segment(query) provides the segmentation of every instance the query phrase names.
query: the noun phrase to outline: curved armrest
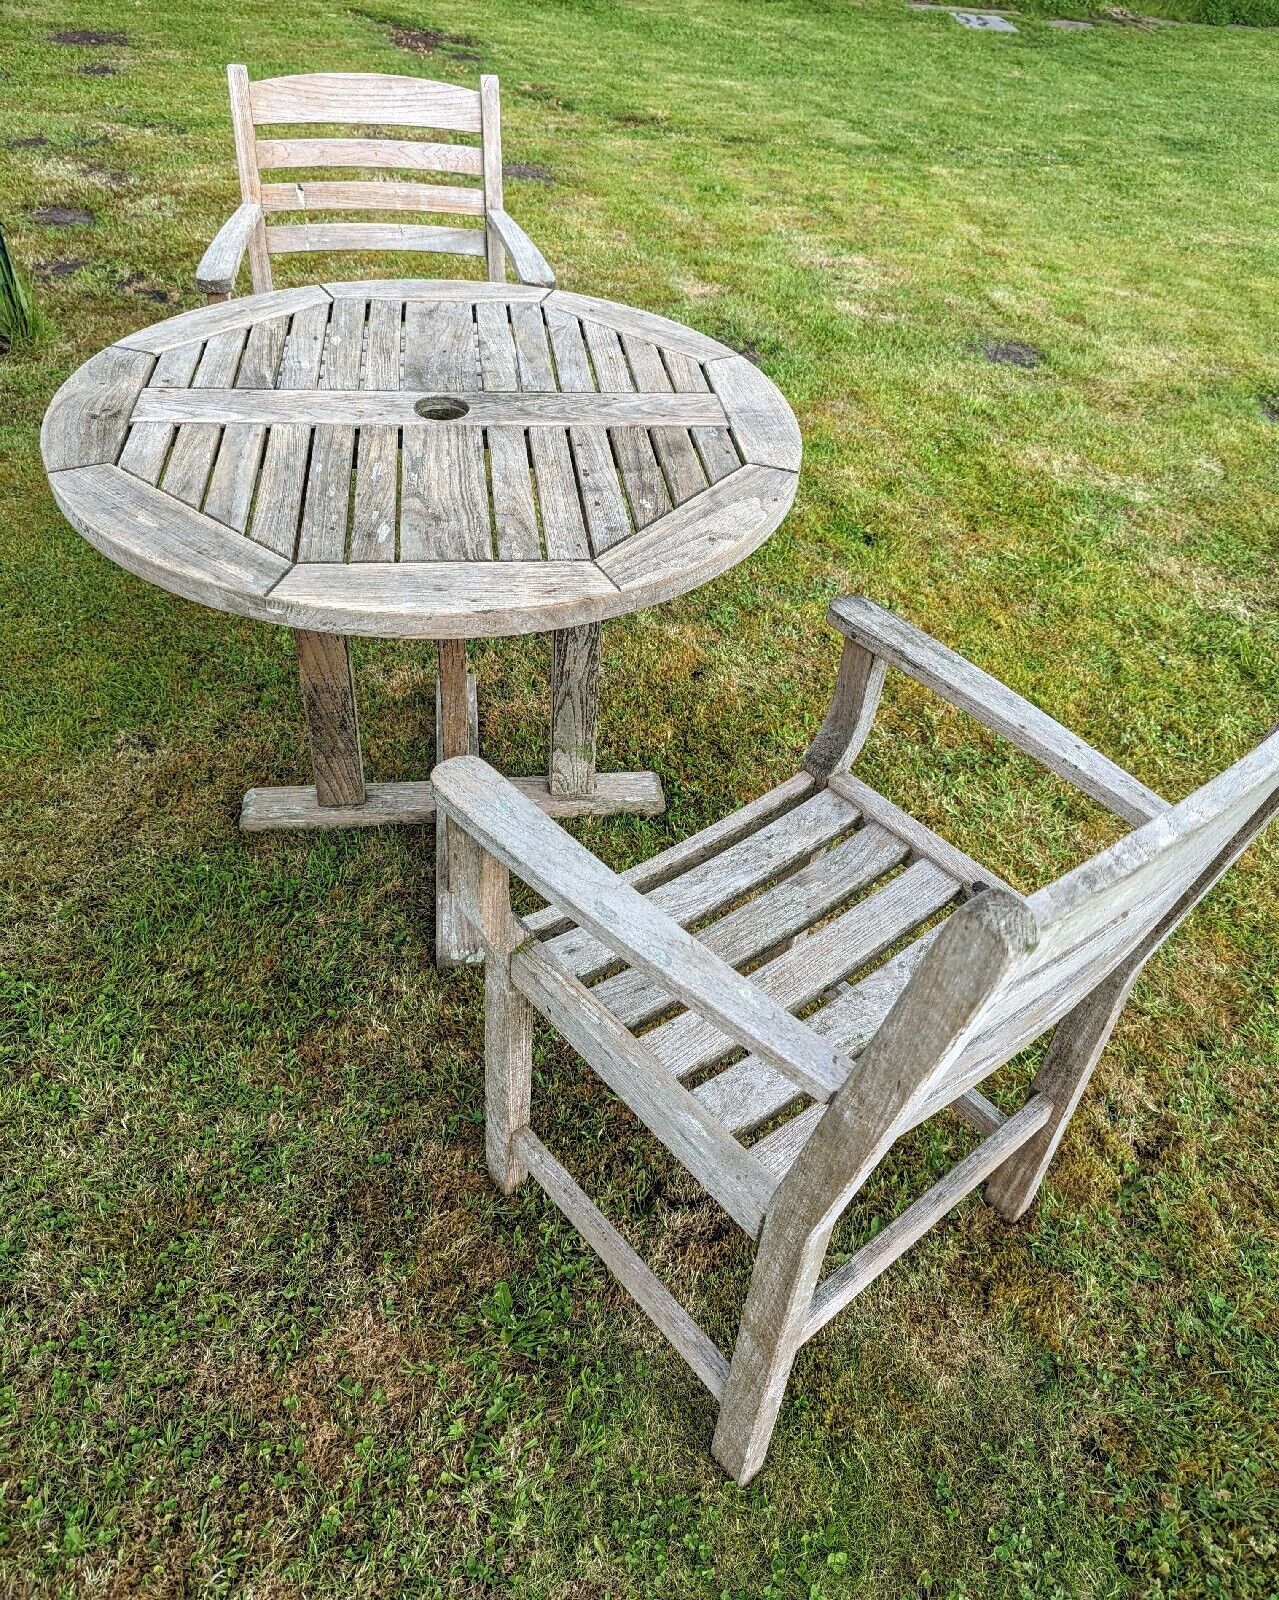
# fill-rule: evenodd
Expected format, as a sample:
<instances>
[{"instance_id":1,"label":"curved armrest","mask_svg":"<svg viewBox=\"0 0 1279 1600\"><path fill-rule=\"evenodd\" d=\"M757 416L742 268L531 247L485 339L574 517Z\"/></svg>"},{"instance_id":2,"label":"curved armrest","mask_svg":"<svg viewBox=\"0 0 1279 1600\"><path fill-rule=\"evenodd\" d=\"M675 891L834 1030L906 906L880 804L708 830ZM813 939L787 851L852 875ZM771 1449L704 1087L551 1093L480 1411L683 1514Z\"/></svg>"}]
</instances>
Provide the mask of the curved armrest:
<instances>
[{"instance_id":1,"label":"curved armrest","mask_svg":"<svg viewBox=\"0 0 1279 1600\"><path fill-rule=\"evenodd\" d=\"M251 234L262 218L261 206L255 202L244 202L226 221L208 247L196 271L196 284L202 293L229 295L233 290Z\"/></svg>"},{"instance_id":2,"label":"curved armrest","mask_svg":"<svg viewBox=\"0 0 1279 1600\"><path fill-rule=\"evenodd\" d=\"M438 808L489 853L631 965L698 1012L712 1020L735 1041L758 1054L806 1091L825 1102L845 1080L848 1069L829 1042L822 1039L611 871L499 773L476 756L457 756L438 765L430 775Z\"/></svg>"},{"instance_id":3,"label":"curved armrest","mask_svg":"<svg viewBox=\"0 0 1279 1600\"><path fill-rule=\"evenodd\" d=\"M899 668L975 718L1125 820L1137 826L1170 809L1170 803L1033 704L910 623L859 595L834 600L827 615L835 629L879 658Z\"/></svg>"},{"instance_id":4,"label":"curved armrest","mask_svg":"<svg viewBox=\"0 0 1279 1600\"><path fill-rule=\"evenodd\" d=\"M552 268L524 231L504 209L492 208L486 211L486 223L498 236L514 268L519 282L526 285L554 288L557 283Z\"/></svg>"}]
</instances>

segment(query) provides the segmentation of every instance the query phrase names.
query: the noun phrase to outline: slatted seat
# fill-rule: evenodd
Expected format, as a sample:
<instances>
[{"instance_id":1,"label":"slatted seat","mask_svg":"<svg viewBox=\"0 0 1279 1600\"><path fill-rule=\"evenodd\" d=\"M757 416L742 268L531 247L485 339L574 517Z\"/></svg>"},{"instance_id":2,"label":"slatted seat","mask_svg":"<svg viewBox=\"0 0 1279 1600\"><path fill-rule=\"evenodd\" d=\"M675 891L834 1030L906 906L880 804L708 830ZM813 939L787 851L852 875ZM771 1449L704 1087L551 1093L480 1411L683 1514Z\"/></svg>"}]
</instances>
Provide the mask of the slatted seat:
<instances>
[{"instance_id":1,"label":"slatted seat","mask_svg":"<svg viewBox=\"0 0 1279 1600\"><path fill-rule=\"evenodd\" d=\"M270 256L285 253L351 251L431 252L484 258L489 281L504 282L508 259L520 283L553 289L556 279L545 258L504 208L499 85L495 75L482 75L478 90L420 78L360 73L319 73L251 82L244 65L228 66L228 81L242 202L213 239L197 271L197 286L215 303L232 294L247 252L254 293L273 289ZM320 125L445 133L449 142L383 135L296 137L289 130ZM422 220L435 215L467 218L460 226ZM338 220L353 213L371 213L377 220ZM258 136L262 127L284 130L289 136ZM419 175L478 181L422 182ZM385 220L385 213L402 213L414 219L406 222ZM262 181L263 171L296 175ZM479 136L479 143L462 143L457 136Z\"/></svg>"},{"instance_id":2,"label":"slatted seat","mask_svg":"<svg viewBox=\"0 0 1279 1600\"><path fill-rule=\"evenodd\" d=\"M453 886L484 944L486 961L486 1146L492 1175L508 1193L530 1173L619 1277L720 1402L714 1454L741 1483L761 1467L796 1351L964 1196L985 1182L987 1199L1010 1220L1028 1208L1142 965L1279 808L1279 727L1244 759L1175 806L977 668L871 602L848 598L830 609L846 643L832 706L800 772L747 807L624 874L613 874L476 757L442 763L432 780L450 831ZM1131 832L1072 872L1026 898L853 775L889 666L897 666L977 717L1133 826ZM530 1127L532 1013L543 1015L759 1246L731 1363L596 1208ZM834 1224L889 1149L922 1121L953 1109L983 1136L972 1152L824 1280L821 1269ZM1025 1103L1006 1117L979 1089L984 1080L1050 1029L1052 1038ZM520 920L508 901L512 870L550 903Z\"/></svg>"}]
</instances>

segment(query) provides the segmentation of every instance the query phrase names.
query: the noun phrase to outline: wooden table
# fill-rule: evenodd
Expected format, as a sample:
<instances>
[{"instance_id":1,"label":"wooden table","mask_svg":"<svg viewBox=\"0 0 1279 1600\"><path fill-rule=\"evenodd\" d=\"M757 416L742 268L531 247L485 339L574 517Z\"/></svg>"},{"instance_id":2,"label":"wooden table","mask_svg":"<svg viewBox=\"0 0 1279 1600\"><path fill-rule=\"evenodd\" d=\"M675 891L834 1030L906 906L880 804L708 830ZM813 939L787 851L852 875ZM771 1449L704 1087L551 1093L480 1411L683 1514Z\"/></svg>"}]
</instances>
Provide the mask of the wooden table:
<instances>
[{"instance_id":1,"label":"wooden table","mask_svg":"<svg viewBox=\"0 0 1279 1600\"><path fill-rule=\"evenodd\" d=\"M551 814L660 813L664 795L655 773L596 774L600 622L692 590L746 557L777 527L795 497L801 450L797 425L781 393L753 365L718 342L665 318L574 293L481 282L400 280L329 284L245 297L173 317L125 338L84 364L56 394L41 429L44 460L58 505L86 540L129 571L191 600L294 629L315 783L247 792L240 819L246 830L426 821L435 811L429 782L365 782L348 641L353 634L438 641L437 758L476 748L477 713L466 639L545 632L553 634L549 775L516 781ZM446 890L440 893L436 950L442 962L466 956L471 942Z\"/></svg>"}]
</instances>

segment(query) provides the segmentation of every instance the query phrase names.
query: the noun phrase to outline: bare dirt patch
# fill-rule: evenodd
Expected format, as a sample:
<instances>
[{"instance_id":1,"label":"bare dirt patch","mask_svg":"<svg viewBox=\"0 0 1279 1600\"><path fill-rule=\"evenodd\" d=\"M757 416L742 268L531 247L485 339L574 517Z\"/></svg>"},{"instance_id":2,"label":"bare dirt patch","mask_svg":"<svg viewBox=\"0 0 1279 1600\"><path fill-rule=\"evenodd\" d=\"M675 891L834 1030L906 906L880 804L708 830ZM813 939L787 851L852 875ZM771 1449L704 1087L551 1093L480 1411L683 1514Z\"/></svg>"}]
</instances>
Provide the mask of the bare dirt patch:
<instances>
[{"instance_id":1,"label":"bare dirt patch","mask_svg":"<svg viewBox=\"0 0 1279 1600\"><path fill-rule=\"evenodd\" d=\"M990 364L1014 366L1024 370L1034 370L1043 364L1046 358L1043 352L1030 345L1018 340L999 340L979 343L976 348Z\"/></svg>"},{"instance_id":2,"label":"bare dirt patch","mask_svg":"<svg viewBox=\"0 0 1279 1600\"><path fill-rule=\"evenodd\" d=\"M36 264L35 273L38 278L49 280L56 280L72 276L83 268L87 263L83 258L69 258Z\"/></svg>"},{"instance_id":3,"label":"bare dirt patch","mask_svg":"<svg viewBox=\"0 0 1279 1600\"><path fill-rule=\"evenodd\" d=\"M175 298L171 292L159 287L147 283L143 274L134 272L117 282L117 289L158 304L167 305Z\"/></svg>"},{"instance_id":4,"label":"bare dirt patch","mask_svg":"<svg viewBox=\"0 0 1279 1600\"><path fill-rule=\"evenodd\" d=\"M79 169L87 177L97 179L115 188L123 188L131 181L129 172L119 169L112 169L100 164L82 164Z\"/></svg>"},{"instance_id":5,"label":"bare dirt patch","mask_svg":"<svg viewBox=\"0 0 1279 1600\"><path fill-rule=\"evenodd\" d=\"M391 29L391 42L399 48L419 54L427 55L441 50L453 54L455 48L469 49L474 47L480 42L472 36L448 33L442 30L395 25ZM477 55L467 58L477 60L482 59Z\"/></svg>"},{"instance_id":6,"label":"bare dirt patch","mask_svg":"<svg viewBox=\"0 0 1279 1600\"><path fill-rule=\"evenodd\" d=\"M80 208L61 205L52 205L36 209L32 214L33 220L43 225L58 227L89 226L96 222L96 214L87 208Z\"/></svg>"},{"instance_id":7,"label":"bare dirt patch","mask_svg":"<svg viewBox=\"0 0 1279 1600\"><path fill-rule=\"evenodd\" d=\"M50 36L52 42L62 45L98 48L110 46L124 46L130 42L126 33L115 31L102 31L90 29L64 29Z\"/></svg>"},{"instance_id":8,"label":"bare dirt patch","mask_svg":"<svg viewBox=\"0 0 1279 1600\"><path fill-rule=\"evenodd\" d=\"M507 178L519 179L553 185L557 180L549 170L536 164L521 162L511 162L503 165L503 175Z\"/></svg>"},{"instance_id":9,"label":"bare dirt patch","mask_svg":"<svg viewBox=\"0 0 1279 1600\"><path fill-rule=\"evenodd\" d=\"M1257 402L1263 417L1270 422L1279 423L1279 391L1261 394L1257 398Z\"/></svg>"},{"instance_id":10,"label":"bare dirt patch","mask_svg":"<svg viewBox=\"0 0 1279 1600\"><path fill-rule=\"evenodd\" d=\"M104 77L118 75L119 69L114 65L107 63L90 63L80 66L77 70L79 75L91 77Z\"/></svg>"},{"instance_id":11,"label":"bare dirt patch","mask_svg":"<svg viewBox=\"0 0 1279 1600\"><path fill-rule=\"evenodd\" d=\"M43 134L27 137L8 139L4 141L4 149L11 150L35 149L46 146L48 141Z\"/></svg>"}]
</instances>

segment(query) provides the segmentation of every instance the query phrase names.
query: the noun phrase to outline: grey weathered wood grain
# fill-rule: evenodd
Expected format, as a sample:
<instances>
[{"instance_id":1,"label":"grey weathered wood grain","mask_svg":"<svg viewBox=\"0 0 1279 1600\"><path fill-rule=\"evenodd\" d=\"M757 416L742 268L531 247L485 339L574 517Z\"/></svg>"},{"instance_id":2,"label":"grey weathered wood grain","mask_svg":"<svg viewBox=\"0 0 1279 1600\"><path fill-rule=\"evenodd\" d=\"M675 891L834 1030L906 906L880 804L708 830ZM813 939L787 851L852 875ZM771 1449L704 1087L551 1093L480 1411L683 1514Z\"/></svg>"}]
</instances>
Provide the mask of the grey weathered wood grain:
<instances>
[{"instance_id":1,"label":"grey weathered wood grain","mask_svg":"<svg viewBox=\"0 0 1279 1600\"><path fill-rule=\"evenodd\" d=\"M692 429L691 435L709 481L714 483L734 472L744 464L726 425L722 427L699 427ZM692 357L680 351L667 347L662 350L662 358L676 392L707 393L710 389L701 364Z\"/></svg>"},{"instance_id":2,"label":"grey weathered wood grain","mask_svg":"<svg viewBox=\"0 0 1279 1600\"><path fill-rule=\"evenodd\" d=\"M55 472L50 483L61 511L86 540L123 568L182 597L225 610L251 615L261 614L271 589L289 569L286 561L115 466L101 465Z\"/></svg>"},{"instance_id":3,"label":"grey weathered wood grain","mask_svg":"<svg viewBox=\"0 0 1279 1600\"><path fill-rule=\"evenodd\" d=\"M879 955L953 900L959 886L931 862L914 863L870 897L859 902L751 974L752 985L762 995L788 1011L805 1005ZM731 1051L734 1041L713 1020L689 1010L645 1035L649 1047L672 1073L682 1078L713 1063ZM775 1061L771 1063L786 1074L785 1064Z\"/></svg>"},{"instance_id":4,"label":"grey weathered wood grain","mask_svg":"<svg viewBox=\"0 0 1279 1600\"><path fill-rule=\"evenodd\" d=\"M174 347L212 338L231 329L245 328L257 321L285 315L295 316L312 307L328 307L332 298L322 286L308 286L236 299L178 315L127 336L111 348L141 351L156 355Z\"/></svg>"},{"instance_id":5,"label":"grey weathered wood grain","mask_svg":"<svg viewBox=\"0 0 1279 1600\"><path fill-rule=\"evenodd\" d=\"M790 809L812 792L815 786L809 774L802 773L791 777L734 812L621 874L622 880L641 892L647 891L712 857ZM560 931L567 919L559 907L549 906L522 918L526 929L541 936L551 936Z\"/></svg>"},{"instance_id":6,"label":"grey weathered wood grain","mask_svg":"<svg viewBox=\"0 0 1279 1600\"><path fill-rule=\"evenodd\" d=\"M483 74L480 79L480 114L483 152L482 161L483 191L486 212L500 210L504 203L499 80L494 74ZM504 244L497 230L486 220L485 244L487 276L491 282L501 283L506 278Z\"/></svg>"},{"instance_id":7,"label":"grey weathered wood grain","mask_svg":"<svg viewBox=\"0 0 1279 1600\"><path fill-rule=\"evenodd\" d=\"M188 423L178 428L162 480L163 491L177 500L198 509L202 506L212 467L221 439L222 428L216 423ZM246 329L238 328L215 335L206 344L192 382L197 388L220 388L234 381L246 343Z\"/></svg>"},{"instance_id":8,"label":"grey weathered wood grain","mask_svg":"<svg viewBox=\"0 0 1279 1600\"><path fill-rule=\"evenodd\" d=\"M816 777L825 780L835 773L846 771L864 744L874 722L886 674L886 662L851 640L846 640L838 671L834 695L827 716L804 757L804 767Z\"/></svg>"},{"instance_id":9,"label":"grey weathered wood grain","mask_svg":"<svg viewBox=\"0 0 1279 1600\"><path fill-rule=\"evenodd\" d=\"M152 485L158 484L176 431L174 424L158 423L141 423L130 426L127 440L119 454L118 465ZM191 381L203 350L203 344L197 342L167 350L156 360L148 384L157 387L187 387Z\"/></svg>"},{"instance_id":10,"label":"grey weathered wood grain","mask_svg":"<svg viewBox=\"0 0 1279 1600\"><path fill-rule=\"evenodd\" d=\"M155 362L150 352L112 347L92 357L60 387L46 412L41 431L41 449L47 471L59 471L80 466L115 463L125 442L137 396L150 378Z\"/></svg>"},{"instance_id":11,"label":"grey weathered wood grain","mask_svg":"<svg viewBox=\"0 0 1279 1600\"><path fill-rule=\"evenodd\" d=\"M356 430L351 426L331 423L315 429L306 478L306 489L299 530L297 560L306 562L341 561L345 556ZM325 391L349 392L359 383L363 351L366 309L363 301L346 300L332 304L325 338L320 381Z\"/></svg>"},{"instance_id":12,"label":"grey weathered wood grain","mask_svg":"<svg viewBox=\"0 0 1279 1600\"><path fill-rule=\"evenodd\" d=\"M727 360L707 362L705 372L711 386L724 404L732 434L743 459L748 463L798 472L801 464L802 443L797 422L776 388L767 377L743 357L734 356Z\"/></svg>"},{"instance_id":13,"label":"grey weathered wood grain","mask_svg":"<svg viewBox=\"0 0 1279 1600\"><path fill-rule=\"evenodd\" d=\"M644 529L670 510L670 501L665 482L656 460L652 442L644 427L614 427L610 429L610 441L626 491L632 519L637 529ZM622 393L634 388L618 332L591 320L582 325L600 392ZM597 555L602 547L594 540Z\"/></svg>"},{"instance_id":14,"label":"grey weathered wood grain","mask_svg":"<svg viewBox=\"0 0 1279 1600\"><path fill-rule=\"evenodd\" d=\"M715 400L681 395L563 394L556 391L470 394L477 382L475 373L428 385L408 381L409 320L406 314L406 386L398 393L327 389L301 393L236 391L228 389L142 390L132 411L136 422L240 422L273 425L392 425L441 436L479 426L553 427L604 426L633 422L641 427L664 421L681 425L718 412ZM459 394L467 395L468 415L455 419L426 421L416 414L415 405L426 397ZM410 302L407 313L418 308Z\"/></svg>"},{"instance_id":15,"label":"grey weathered wood grain","mask_svg":"<svg viewBox=\"0 0 1279 1600\"><path fill-rule=\"evenodd\" d=\"M464 144L378 138L305 138L256 139L255 149L257 169L354 168L446 172L478 177L482 172L482 152L478 146Z\"/></svg>"},{"instance_id":16,"label":"grey weathered wood grain","mask_svg":"<svg viewBox=\"0 0 1279 1600\"><path fill-rule=\"evenodd\" d=\"M312 253L338 251L366 251L429 252L482 257L485 251L485 230L420 224L349 222L334 223L268 224L265 231L268 248L272 254Z\"/></svg>"},{"instance_id":17,"label":"grey weathered wood grain","mask_svg":"<svg viewBox=\"0 0 1279 1600\"><path fill-rule=\"evenodd\" d=\"M474 422L458 428L420 422L408 407L405 413L410 425L404 428L400 534L402 560L481 561L492 559L493 543L482 430ZM428 304L415 302L405 305L404 372L406 390L470 395L480 387L479 350L471 307L460 303Z\"/></svg>"},{"instance_id":18,"label":"grey weathered wood grain","mask_svg":"<svg viewBox=\"0 0 1279 1600\"><path fill-rule=\"evenodd\" d=\"M357 124L367 126L421 127L475 133L480 132L480 97L477 91L427 79L371 73L317 73L252 81L251 106L255 124Z\"/></svg>"},{"instance_id":19,"label":"grey weathered wood grain","mask_svg":"<svg viewBox=\"0 0 1279 1600\"><path fill-rule=\"evenodd\" d=\"M267 213L349 210L384 210L414 212L454 213L480 217L486 215L482 190L455 185L434 185L415 182L307 180L295 182L273 182L261 184L262 210Z\"/></svg>"},{"instance_id":20,"label":"grey weathered wood grain","mask_svg":"<svg viewBox=\"0 0 1279 1600\"><path fill-rule=\"evenodd\" d=\"M906 853L904 844L873 824L819 854L805 866L773 883L750 899L698 929L698 938L736 968L778 951L882 875L899 865ZM669 1004L669 996L631 971L607 978L594 988L599 998L630 1027L644 1023Z\"/></svg>"},{"instance_id":21,"label":"grey weathered wood grain","mask_svg":"<svg viewBox=\"0 0 1279 1600\"><path fill-rule=\"evenodd\" d=\"M223 429L203 509L205 513L242 533L247 527L267 430L257 425L230 425ZM254 324L249 330L236 378L237 387L250 388L271 387L275 383L287 331L287 318L277 318ZM159 360L157 372L169 356L182 352L169 352Z\"/></svg>"},{"instance_id":22,"label":"grey weathered wood grain","mask_svg":"<svg viewBox=\"0 0 1279 1600\"><path fill-rule=\"evenodd\" d=\"M854 827L859 817L856 809L839 796L823 791L811 796L677 874L673 874L648 891L649 902L683 927L709 916L789 872ZM550 945L559 961L588 982L617 958L609 945L579 929L555 937Z\"/></svg>"},{"instance_id":23,"label":"grey weathered wood grain","mask_svg":"<svg viewBox=\"0 0 1279 1600\"><path fill-rule=\"evenodd\" d=\"M240 64L231 64L227 70L228 94L238 175L242 202L261 205L261 186L256 161L250 86L246 68ZM252 288L255 294L271 292L273 285L263 217L259 216L247 240Z\"/></svg>"},{"instance_id":24,"label":"grey weathered wood grain","mask_svg":"<svg viewBox=\"0 0 1279 1600\"><path fill-rule=\"evenodd\" d=\"M504 209L489 207L484 211L489 238L499 241L521 284L553 288L556 282L555 275L546 259L525 232Z\"/></svg>"},{"instance_id":25,"label":"grey weathered wood grain","mask_svg":"<svg viewBox=\"0 0 1279 1600\"><path fill-rule=\"evenodd\" d=\"M596 555L628 537L632 530L631 515L613 454L608 432L602 427L575 427L570 434L574 473L590 536L590 548ZM576 394L592 394L595 390L595 378L577 319L553 312L544 318L554 356L559 389Z\"/></svg>"},{"instance_id":26,"label":"grey weathered wood grain","mask_svg":"<svg viewBox=\"0 0 1279 1600\"><path fill-rule=\"evenodd\" d=\"M326 807L346 807L363 805L365 794L358 719L348 641L338 636L299 631L294 634L304 712L308 726L317 804Z\"/></svg>"},{"instance_id":27,"label":"grey weathered wood grain","mask_svg":"<svg viewBox=\"0 0 1279 1600\"><path fill-rule=\"evenodd\" d=\"M672 502L678 506L700 493L707 485L707 475L689 430L666 427L654 427L650 434L652 446L666 480ZM637 389L644 392L668 392L674 388L658 347L629 333L622 333L621 344Z\"/></svg>"},{"instance_id":28,"label":"grey weathered wood grain","mask_svg":"<svg viewBox=\"0 0 1279 1600\"><path fill-rule=\"evenodd\" d=\"M305 487L305 470L312 434L308 425L281 422L271 426L264 452L250 534L254 541L292 560L296 549L298 525ZM292 315L277 382L281 391L306 391L318 384L325 338L332 302L326 298L323 302L307 306Z\"/></svg>"},{"instance_id":29,"label":"grey weathered wood grain","mask_svg":"<svg viewBox=\"0 0 1279 1600\"><path fill-rule=\"evenodd\" d=\"M233 212L210 243L197 268L196 283L201 292L213 296L226 296L233 292L243 259L253 237L262 229L264 208L256 201L245 201Z\"/></svg>"},{"instance_id":30,"label":"grey weathered wood grain","mask_svg":"<svg viewBox=\"0 0 1279 1600\"><path fill-rule=\"evenodd\" d=\"M842 1065L793 1018L627 885L616 883L588 851L557 829L485 763L465 756L440 767L433 776L438 803L487 850L509 866L518 861L519 875L542 895L571 911L576 920L686 1003L706 1007L731 1037L755 1050L817 1095L827 1095L844 1077Z\"/></svg>"},{"instance_id":31,"label":"grey weathered wood grain","mask_svg":"<svg viewBox=\"0 0 1279 1600\"><path fill-rule=\"evenodd\" d=\"M528 439L521 428L499 427L489 429L486 435L491 477L495 541L499 560L536 560L542 552ZM489 392L515 391L519 384L515 347L507 303L480 301L475 307L481 387Z\"/></svg>"},{"instance_id":32,"label":"grey weathered wood grain","mask_svg":"<svg viewBox=\"0 0 1279 1600\"><path fill-rule=\"evenodd\" d=\"M548 781L551 793L567 795L590 795L595 785L600 676L601 629L598 623L581 628L557 631L552 637L551 706L551 753Z\"/></svg>"},{"instance_id":33,"label":"grey weathered wood grain","mask_svg":"<svg viewBox=\"0 0 1279 1600\"><path fill-rule=\"evenodd\" d=\"M435 819L435 794L428 780L394 782L366 782L363 805L341 808L319 806L313 784L249 789L242 802L240 825L244 831L280 831L429 824ZM511 778L513 785L549 816L563 819L624 814L658 816L665 810L665 799L658 776L651 772L599 773L591 797L550 796L545 775Z\"/></svg>"},{"instance_id":34,"label":"grey weathered wood grain","mask_svg":"<svg viewBox=\"0 0 1279 1600\"><path fill-rule=\"evenodd\" d=\"M369 425L359 429L354 493L352 506L349 558L352 562L395 561L397 552L399 489L399 434L393 426ZM403 302L379 296L369 301L361 388L377 391L390 391L400 388Z\"/></svg>"}]
</instances>

